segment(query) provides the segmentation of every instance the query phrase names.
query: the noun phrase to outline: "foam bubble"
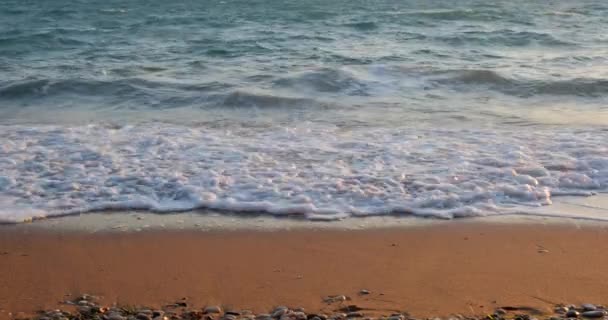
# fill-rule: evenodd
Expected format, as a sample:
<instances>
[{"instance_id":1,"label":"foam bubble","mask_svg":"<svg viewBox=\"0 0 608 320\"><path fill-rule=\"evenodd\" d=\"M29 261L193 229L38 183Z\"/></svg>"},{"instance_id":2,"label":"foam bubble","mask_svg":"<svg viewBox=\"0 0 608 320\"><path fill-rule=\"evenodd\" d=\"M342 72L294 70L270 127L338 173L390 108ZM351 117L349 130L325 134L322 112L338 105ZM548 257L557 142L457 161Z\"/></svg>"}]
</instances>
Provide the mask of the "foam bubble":
<instances>
[{"instance_id":1,"label":"foam bubble","mask_svg":"<svg viewBox=\"0 0 608 320\"><path fill-rule=\"evenodd\" d=\"M72 127L39 126L35 127L0 126L0 193L0 221L17 222L39 217L105 210L123 210L138 209L159 212L185 211L205 208L244 213L251 212L318 220L333 220L356 216L381 215L412 215L451 218L510 213L514 210L551 204L552 195L585 195L608 190L608 131L539 129L533 132L489 130L415 129L347 129L329 125L306 123L288 127L256 128L227 127L223 128L195 127L153 123L118 128L95 125Z\"/></svg>"}]
</instances>

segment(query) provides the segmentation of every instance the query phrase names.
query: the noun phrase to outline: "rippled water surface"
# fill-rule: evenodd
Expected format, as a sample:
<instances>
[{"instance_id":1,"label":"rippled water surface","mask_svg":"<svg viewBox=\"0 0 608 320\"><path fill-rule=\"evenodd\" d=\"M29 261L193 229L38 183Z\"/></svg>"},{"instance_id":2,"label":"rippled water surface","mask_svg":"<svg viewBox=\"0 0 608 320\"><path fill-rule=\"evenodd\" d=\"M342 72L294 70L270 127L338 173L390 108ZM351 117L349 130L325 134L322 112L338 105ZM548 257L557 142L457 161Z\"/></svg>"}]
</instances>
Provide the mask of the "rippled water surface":
<instances>
[{"instance_id":1,"label":"rippled water surface","mask_svg":"<svg viewBox=\"0 0 608 320\"><path fill-rule=\"evenodd\" d=\"M608 190L608 16L608 5L603 1L424 1L420 0L338 1L213 0L205 1L48 1L4 0L0 6L0 221L16 221L50 215L131 208L168 212L209 208L238 213L257 212L327 220L366 215L415 215L448 218L491 214L528 213L530 207L549 205L553 196L587 195Z\"/></svg>"}]
</instances>

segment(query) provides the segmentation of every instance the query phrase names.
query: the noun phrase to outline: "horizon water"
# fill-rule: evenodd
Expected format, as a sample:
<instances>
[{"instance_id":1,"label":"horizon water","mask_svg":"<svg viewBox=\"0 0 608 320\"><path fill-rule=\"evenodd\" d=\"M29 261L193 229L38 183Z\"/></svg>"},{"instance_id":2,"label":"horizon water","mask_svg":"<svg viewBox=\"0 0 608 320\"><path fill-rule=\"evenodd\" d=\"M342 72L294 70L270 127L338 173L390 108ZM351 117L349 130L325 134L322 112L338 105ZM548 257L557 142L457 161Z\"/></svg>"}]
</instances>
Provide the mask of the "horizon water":
<instances>
[{"instance_id":1,"label":"horizon water","mask_svg":"<svg viewBox=\"0 0 608 320\"><path fill-rule=\"evenodd\" d=\"M608 4L598 1L536 3L528 1L424 1L420 0L336 1L215 0L205 1L27 1L7 0L0 8L0 222L13 223L39 218L104 211L171 213L210 210L235 217L263 214L301 219L330 221L367 216L411 216L447 219L493 215L543 216L556 198L567 196L589 196L608 192L608 34ZM560 210L554 216L608 221L608 210L575 214Z\"/></svg>"}]
</instances>

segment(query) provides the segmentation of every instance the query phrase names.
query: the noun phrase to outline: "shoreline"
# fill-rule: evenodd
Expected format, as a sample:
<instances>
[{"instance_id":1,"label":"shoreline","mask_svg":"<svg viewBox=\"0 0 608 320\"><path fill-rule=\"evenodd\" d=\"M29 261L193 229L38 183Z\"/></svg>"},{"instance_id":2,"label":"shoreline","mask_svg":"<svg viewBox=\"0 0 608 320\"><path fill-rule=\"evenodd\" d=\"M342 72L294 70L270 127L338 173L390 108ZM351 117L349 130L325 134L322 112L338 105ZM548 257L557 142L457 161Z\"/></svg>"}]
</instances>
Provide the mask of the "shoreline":
<instances>
[{"instance_id":1,"label":"shoreline","mask_svg":"<svg viewBox=\"0 0 608 320\"><path fill-rule=\"evenodd\" d=\"M608 277L603 268L608 262L608 225L479 223L470 222L422 225L414 228L393 228L354 230L325 229L261 230L154 230L138 232L86 232L62 231L39 228L4 228L0 236L0 296L0 319L9 312L30 314L41 309L56 309L59 302L84 293L100 296L101 303L158 307L185 297L192 306L220 305L265 312L277 306L302 307L309 311L330 313L333 309L322 301L324 296L343 295L351 297L351 303L385 314L399 310L415 316L483 315L505 305L528 306L549 312L556 303L604 303ZM362 288L373 293L362 297L357 294Z\"/></svg>"},{"instance_id":2,"label":"shoreline","mask_svg":"<svg viewBox=\"0 0 608 320\"><path fill-rule=\"evenodd\" d=\"M349 230L405 228L449 224L474 223L505 224L550 224L565 225L574 224L583 226L608 225L608 193L601 193L590 197L574 196L564 196L556 198L553 204L529 209L527 213L511 214L503 214L446 219L408 215L354 216L339 220L323 221L292 217L275 216L267 214L240 214L221 212L210 210L199 210L171 213L158 213L132 210L95 212L72 215L54 216L36 219L28 222L0 224L0 229L38 229L62 232L72 231L77 232L137 232L155 230L176 230L209 231L217 230L234 231L238 230L269 231L311 229L334 230Z\"/></svg>"}]
</instances>

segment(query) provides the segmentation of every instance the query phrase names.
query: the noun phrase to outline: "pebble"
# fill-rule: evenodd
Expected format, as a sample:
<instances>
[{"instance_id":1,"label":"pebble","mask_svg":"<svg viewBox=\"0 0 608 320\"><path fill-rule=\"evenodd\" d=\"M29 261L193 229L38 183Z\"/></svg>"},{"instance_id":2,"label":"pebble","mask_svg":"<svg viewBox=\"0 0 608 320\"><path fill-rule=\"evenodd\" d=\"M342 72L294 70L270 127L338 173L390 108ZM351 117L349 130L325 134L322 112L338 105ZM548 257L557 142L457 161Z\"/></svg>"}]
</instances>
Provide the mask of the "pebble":
<instances>
[{"instance_id":1,"label":"pebble","mask_svg":"<svg viewBox=\"0 0 608 320\"><path fill-rule=\"evenodd\" d=\"M78 307L78 312L82 314L87 314L91 312L91 307L90 307L86 305Z\"/></svg>"},{"instance_id":2,"label":"pebble","mask_svg":"<svg viewBox=\"0 0 608 320\"><path fill-rule=\"evenodd\" d=\"M606 314L606 312L602 310L590 310L582 313L581 315L586 318L600 318L605 316Z\"/></svg>"},{"instance_id":3,"label":"pebble","mask_svg":"<svg viewBox=\"0 0 608 320\"><path fill-rule=\"evenodd\" d=\"M208 306L204 308L203 313L207 314L212 313L218 314L221 313L221 308L218 306Z\"/></svg>"},{"instance_id":4,"label":"pebble","mask_svg":"<svg viewBox=\"0 0 608 320\"><path fill-rule=\"evenodd\" d=\"M235 310L226 310L225 313L227 315L240 316L241 314L242 313Z\"/></svg>"},{"instance_id":5,"label":"pebble","mask_svg":"<svg viewBox=\"0 0 608 320\"><path fill-rule=\"evenodd\" d=\"M362 295L366 295L370 294L370 291L365 289L361 289L359 293Z\"/></svg>"},{"instance_id":6,"label":"pebble","mask_svg":"<svg viewBox=\"0 0 608 320\"><path fill-rule=\"evenodd\" d=\"M573 309L571 309L566 313L566 317L571 318L576 318L578 317L580 313L577 311Z\"/></svg>"},{"instance_id":7,"label":"pebble","mask_svg":"<svg viewBox=\"0 0 608 320\"><path fill-rule=\"evenodd\" d=\"M507 311L501 308L499 308L495 310L495 314L498 315L503 315L507 314Z\"/></svg>"},{"instance_id":8,"label":"pebble","mask_svg":"<svg viewBox=\"0 0 608 320\"><path fill-rule=\"evenodd\" d=\"M296 308L292 311L299 312L305 312L305 309L301 307L297 307L299 308Z\"/></svg>"},{"instance_id":9,"label":"pebble","mask_svg":"<svg viewBox=\"0 0 608 320\"><path fill-rule=\"evenodd\" d=\"M339 295L337 296L330 296L323 299L325 301L323 302L329 303L338 302L342 302L347 300L347 297L343 295Z\"/></svg>"},{"instance_id":10,"label":"pebble","mask_svg":"<svg viewBox=\"0 0 608 320\"><path fill-rule=\"evenodd\" d=\"M563 314L567 313L569 309L567 307L561 306L556 308L553 310L557 313Z\"/></svg>"},{"instance_id":11,"label":"pebble","mask_svg":"<svg viewBox=\"0 0 608 320\"><path fill-rule=\"evenodd\" d=\"M307 319L307 315L303 312L301 311L297 311L292 314L292 318L293 317L297 320L305 320Z\"/></svg>"},{"instance_id":12,"label":"pebble","mask_svg":"<svg viewBox=\"0 0 608 320\"><path fill-rule=\"evenodd\" d=\"M592 304L586 303L587 304L582 304L582 306L581 306L584 311L593 311L597 309L597 307L596 306Z\"/></svg>"},{"instance_id":13,"label":"pebble","mask_svg":"<svg viewBox=\"0 0 608 320\"><path fill-rule=\"evenodd\" d=\"M121 315L117 313L111 313L107 315L106 315L108 320L124 320L125 318Z\"/></svg>"},{"instance_id":14,"label":"pebble","mask_svg":"<svg viewBox=\"0 0 608 320\"><path fill-rule=\"evenodd\" d=\"M148 313L145 313L141 312L137 314L136 317L139 320L151 320L151 318Z\"/></svg>"},{"instance_id":15,"label":"pebble","mask_svg":"<svg viewBox=\"0 0 608 320\"><path fill-rule=\"evenodd\" d=\"M359 312L351 312L347 314L347 318L362 318L363 316L363 314Z\"/></svg>"},{"instance_id":16,"label":"pebble","mask_svg":"<svg viewBox=\"0 0 608 320\"><path fill-rule=\"evenodd\" d=\"M222 319L227 320L236 320L237 318L237 316L232 314L225 314L222 318Z\"/></svg>"},{"instance_id":17,"label":"pebble","mask_svg":"<svg viewBox=\"0 0 608 320\"><path fill-rule=\"evenodd\" d=\"M279 318L283 316L283 315L287 313L288 309L287 307L282 306L280 307L276 307L271 316L273 318Z\"/></svg>"}]
</instances>

